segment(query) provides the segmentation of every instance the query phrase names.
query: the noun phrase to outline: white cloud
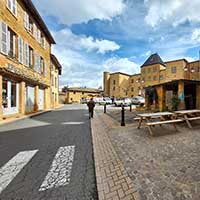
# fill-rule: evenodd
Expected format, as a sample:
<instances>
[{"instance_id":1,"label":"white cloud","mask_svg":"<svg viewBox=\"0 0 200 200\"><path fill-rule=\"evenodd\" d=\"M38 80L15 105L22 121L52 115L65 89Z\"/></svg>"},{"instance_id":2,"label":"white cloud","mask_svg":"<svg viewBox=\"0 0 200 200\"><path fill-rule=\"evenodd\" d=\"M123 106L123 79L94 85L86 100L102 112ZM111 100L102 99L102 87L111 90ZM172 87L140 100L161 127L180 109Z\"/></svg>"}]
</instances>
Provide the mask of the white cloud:
<instances>
[{"instance_id":1,"label":"white cloud","mask_svg":"<svg viewBox=\"0 0 200 200\"><path fill-rule=\"evenodd\" d=\"M112 20L112 18L122 13L125 7L125 5L122 0L97 0L99 1L91 0L57 0L59 1L54 0L48 1L50 0L33 0L36 5L41 11L43 13L46 15L58 16L57 17L60 23L70 25L76 23L88 22L88 21L93 19L108 20Z\"/></svg>"},{"instance_id":2,"label":"white cloud","mask_svg":"<svg viewBox=\"0 0 200 200\"><path fill-rule=\"evenodd\" d=\"M186 21L199 22L200 22L200 11L199 13L200 7L200 1L198 0L166 0L162 1L158 0L145 0L145 4L147 8L148 12L145 18L146 23L151 26L154 27L160 23L164 21L168 21L174 25L176 26L177 25Z\"/></svg>"},{"instance_id":3,"label":"white cloud","mask_svg":"<svg viewBox=\"0 0 200 200\"><path fill-rule=\"evenodd\" d=\"M95 51L98 53L104 54L105 53L109 51L114 51L119 49L121 47L113 41L106 40L102 39L95 39L92 37L91 36L87 37L83 35L76 35L72 33L70 29L66 28L54 33L53 34L56 40L58 45L63 45L67 48L79 50L83 49L87 51L88 52Z\"/></svg>"},{"instance_id":4,"label":"white cloud","mask_svg":"<svg viewBox=\"0 0 200 200\"><path fill-rule=\"evenodd\" d=\"M105 61L104 60L103 67L104 71L115 72L121 72L130 74L139 73L139 65L134 62L131 61L127 58L111 57L113 58L110 58Z\"/></svg>"},{"instance_id":5,"label":"white cloud","mask_svg":"<svg viewBox=\"0 0 200 200\"><path fill-rule=\"evenodd\" d=\"M200 42L200 28L197 28L193 30L191 37L192 41L196 42Z\"/></svg>"}]
</instances>

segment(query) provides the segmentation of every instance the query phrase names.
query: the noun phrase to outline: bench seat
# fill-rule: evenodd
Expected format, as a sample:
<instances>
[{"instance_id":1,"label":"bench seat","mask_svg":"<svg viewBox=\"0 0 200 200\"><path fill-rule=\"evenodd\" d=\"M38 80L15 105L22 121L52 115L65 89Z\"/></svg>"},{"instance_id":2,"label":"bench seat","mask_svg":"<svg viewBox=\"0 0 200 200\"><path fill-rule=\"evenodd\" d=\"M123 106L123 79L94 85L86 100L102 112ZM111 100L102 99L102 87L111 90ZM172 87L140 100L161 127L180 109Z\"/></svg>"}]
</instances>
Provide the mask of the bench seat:
<instances>
[{"instance_id":1,"label":"bench seat","mask_svg":"<svg viewBox=\"0 0 200 200\"><path fill-rule=\"evenodd\" d=\"M167 124L181 122L185 121L182 119L175 119L173 120L160 121L154 122L148 122L147 125L150 126L156 125Z\"/></svg>"},{"instance_id":2,"label":"bench seat","mask_svg":"<svg viewBox=\"0 0 200 200\"><path fill-rule=\"evenodd\" d=\"M196 120L200 119L200 116L196 117L192 117L188 118L189 121Z\"/></svg>"}]
</instances>

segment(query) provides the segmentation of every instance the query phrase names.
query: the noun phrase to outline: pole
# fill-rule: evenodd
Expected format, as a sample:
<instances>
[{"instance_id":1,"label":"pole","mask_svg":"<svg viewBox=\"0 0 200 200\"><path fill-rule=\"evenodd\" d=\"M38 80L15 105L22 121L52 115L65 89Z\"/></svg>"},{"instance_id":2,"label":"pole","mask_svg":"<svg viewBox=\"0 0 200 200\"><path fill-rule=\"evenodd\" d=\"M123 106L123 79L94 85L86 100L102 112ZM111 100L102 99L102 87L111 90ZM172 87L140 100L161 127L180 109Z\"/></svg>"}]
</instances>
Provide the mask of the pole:
<instances>
[{"instance_id":1,"label":"pole","mask_svg":"<svg viewBox=\"0 0 200 200\"><path fill-rule=\"evenodd\" d=\"M125 110L123 105L122 104L121 117L121 126L125 126Z\"/></svg>"},{"instance_id":2,"label":"pole","mask_svg":"<svg viewBox=\"0 0 200 200\"><path fill-rule=\"evenodd\" d=\"M106 113L106 104L104 104L104 113Z\"/></svg>"},{"instance_id":3,"label":"pole","mask_svg":"<svg viewBox=\"0 0 200 200\"><path fill-rule=\"evenodd\" d=\"M132 112L132 104L130 104L130 112Z\"/></svg>"}]
</instances>

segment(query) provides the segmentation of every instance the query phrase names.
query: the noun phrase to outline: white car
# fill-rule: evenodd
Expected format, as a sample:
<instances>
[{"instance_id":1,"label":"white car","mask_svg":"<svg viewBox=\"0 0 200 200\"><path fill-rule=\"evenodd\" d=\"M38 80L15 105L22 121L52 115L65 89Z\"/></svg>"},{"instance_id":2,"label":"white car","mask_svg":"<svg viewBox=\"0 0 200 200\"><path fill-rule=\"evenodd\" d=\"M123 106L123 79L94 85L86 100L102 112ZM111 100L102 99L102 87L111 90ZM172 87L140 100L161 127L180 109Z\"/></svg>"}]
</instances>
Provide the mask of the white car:
<instances>
[{"instance_id":1,"label":"white car","mask_svg":"<svg viewBox=\"0 0 200 200\"><path fill-rule=\"evenodd\" d=\"M104 97L103 100L104 100L106 104L112 104L112 100L108 97Z\"/></svg>"},{"instance_id":2,"label":"white car","mask_svg":"<svg viewBox=\"0 0 200 200\"><path fill-rule=\"evenodd\" d=\"M140 105L144 105L145 103L145 98L141 96L135 96L137 97L133 97L132 100L132 104Z\"/></svg>"},{"instance_id":3,"label":"white car","mask_svg":"<svg viewBox=\"0 0 200 200\"><path fill-rule=\"evenodd\" d=\"M106 103L103 98L104 97L98 97L94 98L95 103L102 105L104 105Z\"/></svg>"},{"instance_id":4,"label":"white car","mask_svg":"<svg viewBox=\"0 0 200 200\"><path fill-rule=\"evenodd\" d=\"M125 106L129 106L133 103L132 102L130 98L124 98L123 101L123 105Z\"/></svg>"}]
</instances>

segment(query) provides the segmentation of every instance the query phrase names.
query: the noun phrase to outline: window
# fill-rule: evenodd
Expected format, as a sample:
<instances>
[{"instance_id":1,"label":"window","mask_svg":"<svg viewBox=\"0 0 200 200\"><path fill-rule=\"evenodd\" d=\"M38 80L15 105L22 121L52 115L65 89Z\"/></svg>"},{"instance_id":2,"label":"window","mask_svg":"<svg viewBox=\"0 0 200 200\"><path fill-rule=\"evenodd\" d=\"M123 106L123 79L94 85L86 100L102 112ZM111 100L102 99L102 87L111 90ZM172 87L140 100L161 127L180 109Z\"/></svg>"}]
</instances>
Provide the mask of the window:
<instances>
[{"instance_id":1,"label":"window","mask_svg":"<svg viewBox=\"0 0 200 200\"><path fill-rule=\"evenodd\" d=\"M134 88L132 86L131 91L134 92Z\"/></svg>"},{"instance_id":2,"label":"window","mask_svg":"<svg viewBox=\"0 0 200 200\"><path fill-rule=\"evenodd\" d=\"M18 40L18 60L22 65L23 63L23 41L21 37L19 35Z\"/></svg>"},{"instance_id":3,"label":"window","mask_svg":"<svg viewBox=\"0 0 200 200\"><path fill-rule=\"evenodd\" d=\"M76 94L76 92L73 92L73 94Z\"/></svg>"},{"instance_id":4,"label":"window","mask_svg":"<svg viewBox=\"0 0 200 200\"><path fill-rule=\"evenodd\" d=\"M148 76L148 80L150 81L151 80L151 76Z\"/></svg>"},{"instance_id":5,"label":"window","mask_svg":"<svg viewBox=\"0 0 200 200\"><path fill-rule=\"evenodd\" d=\"M148 68L148 73L151 73L151 68Z\"/></svg>"},{"instance_id":6,"label":"window","mask_svg":"<svg viewBox=\"0 0 200 200\"><path fill-rule=\"evenodd\" d=\"M0 22L0 37L1 41L0 44L0 48L1 52L7 55L8 51L7 47L8 39L8 29L7 25L3 22Z\"/></svg>"},{"instance_id":7,"label":"window","mask_svg":"<svg viewBox=\"0 0 200 200\"><path fill-rule=\"evenodd\" d=\"M153 72L157 72L157 67L155 65L153 68Z\"/></svg>"},{"instance_id":8,"label":"window","mask_svg":"<svg viewBox=\"0 0 200 200\"><path fill-rule=\"evenodd\" d=\"M175 67L171 67L171 73L176 73L176 67L174 66Z\"/></svg>"},{"instance_id":9,"label":"window","mask_svg":"<svg viewBox=\"0 0 200 200\"><path fill-rule=\"evenodd\" d=\"M17 15L17 4L16 0L7 0L7 6L10 11L15 15Z\"/></svg>"},{"instance_id":10,"label":"window","mask_svg":"<svg viewBox=\"0 0 200 200\"><path fill-rule=\"evenodd\" d=\"M31 33L32 35L34 32L33 28L34 24L31 18L29 16L29 30Z\"/></svg>"},{"instance_id":11,"label":"window","mask_svg":"<svg viewBox=\"0 0 200 200\"><path fill-rule=\"evenodd\" d=\"M146 72L146 70L144 68L143 71L144 75Z\"/></svg>"},{"instance_id":12,"label":"window","mask_svg":"<svg viewBox=\"0 0 200 200\"><path fill-rule=\"evenodd\" d=\"M155 82L157 80L157 76L154 76L153 79Z\"/></svg>"},{"instance_id":13,"label":"window","mask_svg":"<svg viewBox=\"0 0 200 200\"><path fill-rule=\"evenodd\" d=\"M16 58L16 35L9 27L8 30L8 37L7 35L8 39L8 44L7 48L9 57L12 58Z\"/></svg>"},{"instance_id":14,"label":"window","mask_svg":"<svg viewBox=\"0 0 200 200\"><path fill-rule=\"evenodd\" d=\"M134 83L134 79L131 79L131 83Z\"/></svg>"},{"instance_id":15,"label":"window","mask_svg":"<svg viewBox=\"0 0 200 200\"><path fill-rule=\"evenodd\" d=\"M82 95L84 95L84 92L82 92Z\"/></svg>"},{"instance_id":16,"label":"window","mask_svg":"<svg viewBox=\"0 0 200 200\"><path fill-rule=\"evenodd\" d=\"M116 81L114 79L113 82L114 86L116 83Z\"/></svg>"},{"instance_id":17,"label":"window","mask_svg":"<svg viewBox=\"0 0 200 200\"><path fill-rule=\"evenodd\" d=\"M29 22L29 16L25 10L24 15L24 26L28 31L30 29Z\"/></svg>"},{"instance_id":18,"label":"window","mask_svg":"<svg viewBox=\"0 0 200 200\"><path fill-rule=\"evenodd\" d=\"M113 88L113 91L115 91L115 85Z\"/></svg>"},{"instance_id":19,"label":"window","mask_svg":"<svg viewBox=\"0 0 200 200\"><path fill-rule=\"evenodd\" d=\"M159 79L162 80L163 80L163 75L160 75Z\"/></svg>"}]
</instances>

